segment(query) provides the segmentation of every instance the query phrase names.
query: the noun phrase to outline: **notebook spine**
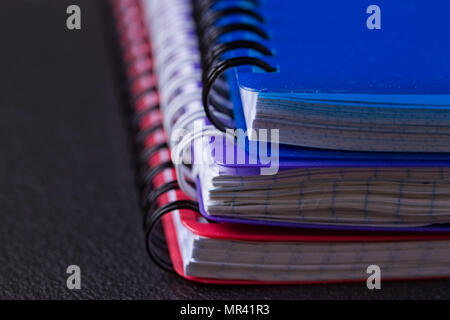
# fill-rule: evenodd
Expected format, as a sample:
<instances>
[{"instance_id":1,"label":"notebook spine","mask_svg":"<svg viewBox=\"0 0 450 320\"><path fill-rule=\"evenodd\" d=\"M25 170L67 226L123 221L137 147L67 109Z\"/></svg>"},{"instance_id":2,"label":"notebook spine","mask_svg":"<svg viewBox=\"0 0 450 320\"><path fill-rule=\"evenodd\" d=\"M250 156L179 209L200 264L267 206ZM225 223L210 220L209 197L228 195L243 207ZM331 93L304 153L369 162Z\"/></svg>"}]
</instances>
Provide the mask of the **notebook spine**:
<instances>
[{"instance_id":1,"label":"notebook spine","mask_svg":"<svg viewBox=\"0 0 450 320\"><path fill-rule=\"evenodd\" d=\"M144 227L146 235L146 245L147 251L152 260L163 269L173 271L173 267L169 255L163 231L159 223L164 215L179 210L188 210L198 212L198 205L183 194L177 182L174 166L171 160L167 137L163 127L163 119L159 105L160 98L158 93L156 77L154 73L154 62L148 29L144 19L144 9L140 0L110 0L111 6L115 20L117 34L120 42L122 61L125 69L130 103L130 120L132 125L135 145L137 151L136 158L138 166L138 180L141 191L141 206L144 212Z\"/></svg>"},{"instance_id":2,"label":"notebook spine","mask_svg":"<svg viewBox=\"0 0 450 320\"><path fill-rule=\"evenodd\" d=\"M261 42L269 39L267 32L261 27L265 21L264 17L258 12L259 0L226 1L220 0L192 0L194 11L194 18L197 28L199 46L202 62L202 81L203 85L202 98L205 113L210 122L218 129L224 132L229 128L234 129L232 106L229 102L228 86L224 76L225 72L231 68L247 65L258 67L267 72L275 72L277 69L261 58L251 55L250 52L255 52L262 56L273 56L272 52ZM230 36L237 32L243 32L252 35L252 40L241 38L230 40ZM224 54L243 48L247 53L224 59ZM232 19L237 16L243 19Z\"/></svg>"}]
</instances>

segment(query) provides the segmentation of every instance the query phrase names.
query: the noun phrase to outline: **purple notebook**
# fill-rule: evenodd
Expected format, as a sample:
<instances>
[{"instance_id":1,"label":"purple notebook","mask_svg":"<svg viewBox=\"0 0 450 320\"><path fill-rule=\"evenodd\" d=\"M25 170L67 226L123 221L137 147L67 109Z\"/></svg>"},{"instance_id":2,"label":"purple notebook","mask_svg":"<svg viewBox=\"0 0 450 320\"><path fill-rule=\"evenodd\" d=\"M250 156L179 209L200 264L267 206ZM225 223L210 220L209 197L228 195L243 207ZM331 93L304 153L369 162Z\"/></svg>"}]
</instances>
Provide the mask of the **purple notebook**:
<instances>
[{"instance_id":1,"label":"purple notebook","mask_svg":"<svg viewBox=\"0 0 450 320\"><path fill-rule=\"evenodd\" d=\"M302 170L314 177L314 170L329 169L333 172L341 172L351 179L365 170L370 173L374 171L375 176L367 178L365 172L363 178L376 182L377 174L383 176L383 172L387 177L394 176L394 182L400 182L399 187L395 189L395 199L398 203L392 204L392 212L400 217L402 212L406 212L405 217L419 213L429 216L429 221L425 218L416 226L402 225L402 219L395 221L389 226L351 225L335 224L331 222L321 223L310 223L287 221L270 221L270 211L267 219L254 218L244 215L248 203L235 201L241 192L226 191L217 193L221 197L231 194L234 196L223 202L224 209L227 205L233 207L233 214L222 215L217 212L213 214L208 212L204 199L204 193L209 192L210 184L205 188L201 182L202 178L197 176L196 184L200 211L203 216L209 220L217 222L240 223L257 225L318 229L344 230L426 232L437 232L450 231L450 220L442 222L442 212L448 211L441 205L445 202L446 186L447 182L450 177L450 163L446 161L436 161L436 159L430 161L406 159L387 160L384 155L384 159L339 159L298 159L280 160L278 164L279 169L278 173L282 175L297 170ZM244 185L243 179L255 177L260 177L261 168L271 166L262 164L258 160L252 159L252 155L246 150L244 163L225 161L227 153L227 147L224 143L223 154L218 154L212 150L213 165L220 176L232 177L237 181L241 181L239 186ZM414 201L417 191L421 195L427 193L426 202L416 205ZM336 197L336 190L340 191L338 185L330 196L323 196L320 200ZM256 205L267 202L267 196L257 198ZM234 146L234 159L237 160L238 147ZM338 184L346 180L345 177L337 177ZM284 181L277 178L273 178L278 185ZM335 202L328 206L332 212ZM420 179L415 177L418 171L421 175ZM383 201L375 202L379 205L383 206ZM299 176L298 181L306 180ZM425 209L419 209L421 204ZM269 190L264 186L263 191ZM365 197L367 202L368 195L366 193ZM283 212L282 208L276 212ZM361 180L362 185L366 180ZM337 184L333 181L333 187ZM256 208L254 213L258 215ZM260 210L261 215L264 209Z\"/></svg>"}]
</instances>

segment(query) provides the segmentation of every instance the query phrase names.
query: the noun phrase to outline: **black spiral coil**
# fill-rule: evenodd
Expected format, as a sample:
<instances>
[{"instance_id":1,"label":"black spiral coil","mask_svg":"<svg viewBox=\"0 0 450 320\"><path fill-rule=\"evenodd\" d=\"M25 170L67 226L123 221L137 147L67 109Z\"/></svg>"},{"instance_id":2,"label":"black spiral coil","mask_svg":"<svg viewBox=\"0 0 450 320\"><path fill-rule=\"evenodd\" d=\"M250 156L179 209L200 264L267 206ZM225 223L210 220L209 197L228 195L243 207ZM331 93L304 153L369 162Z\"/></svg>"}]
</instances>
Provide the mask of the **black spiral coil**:
<instances>
[{"instance_id":1,"label":"black spiral coil","mask_svg":"<svg viewBox=\"0 0 450 320\"><path fill-rule=\"evenodd\" d=\"M238 31L244 31L252 34L263 40L268 40L269 36L258 24L264 23L264 18L257 11L259 0L241 0L237 1L213 0L192 0L194 17L196 23L202 62L202 81L203 85L202 100L206 115L211 123L218 129L225 132L228 128L233 129L233 113L227 85L224 74L230 68L246 65L255 66L260 68L267 72L275 72L277 69L265 61L257 57L249 56L240 56L227 59L223 58L224 53L239 49L251 49L265 56L273 56L272 52L259 41L242 39L225 42L219 41L222 36ZM232 16L240 16L248 18L258 23L244 22L231 22L217 25L218 20ZM226 5L217 8L217 4L226 4Z\"/></svg>"},{"instance_id":2,"label":"black spiral coil","mask_svg":"<svg viewBox=\"0 0 450 320\"><path fill-rule=\"evenodd\" d=\"M158 199L169 191L180 189L176 180L170 181L157 188L153 187L153 179L164 170L173 168L173 163L169 160L154 166L149 166L149 159L162 149L170 149L165 141L150 146L146 145L147 139L159 131L163 130L162 121L156 121L151 125L143 128L141 124L143 118L151 113L159 110L159 104L147 103L139 107L139 99L148 94L153 94L157 92L157 86L148 81L142 81L154 74L150 64L145 61L152 61L149 39L143 19L142 7L139 0L110 0L111 8L115 17L116 31L122 49L121 60L126 72L126 85L130 88L137 88L128 92L129 117L133 134L137 168L137 179L141 192L140 204L144 212L143 223L146 236L146 248L149 255L154 262L162 268L169 271L173 271L173 269L163 231L160 224L161 219L165 214L182 209L186 209L198 212L199 208L196 202L188 200L179 200L158 208ZM140 80L144 85L139 84Z\"/></svg>"}]
</instances>

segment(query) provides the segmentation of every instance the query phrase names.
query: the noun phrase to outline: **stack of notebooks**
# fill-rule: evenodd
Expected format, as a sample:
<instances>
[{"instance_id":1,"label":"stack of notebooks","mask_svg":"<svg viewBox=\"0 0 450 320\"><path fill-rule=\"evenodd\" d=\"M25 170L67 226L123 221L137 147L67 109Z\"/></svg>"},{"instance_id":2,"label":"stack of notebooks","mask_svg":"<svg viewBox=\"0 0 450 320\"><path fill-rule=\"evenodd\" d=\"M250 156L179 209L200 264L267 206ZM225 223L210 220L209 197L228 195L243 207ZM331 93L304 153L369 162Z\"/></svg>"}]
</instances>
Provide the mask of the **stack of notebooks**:
<instances>
[{"instance_id":1,"label":"stack of notebooks","mask_svg":"<svg viewBox=\"0 0 450 320\"><path fill-rule=\"evenodd\" d=\"M380 266L382 280L450 277L450 62L450 43L444 40L450 31L447 15L450 5L436 0L378 0L380 29L367 27L372 12L367 13L368 1L350 0L346 6L334 0L311 1L227 0L111 0L128 81L141 175L148 253L158 264L194 281L227 284L340 282L366 280L368 265Z\"/></svg>"}]
</instances>

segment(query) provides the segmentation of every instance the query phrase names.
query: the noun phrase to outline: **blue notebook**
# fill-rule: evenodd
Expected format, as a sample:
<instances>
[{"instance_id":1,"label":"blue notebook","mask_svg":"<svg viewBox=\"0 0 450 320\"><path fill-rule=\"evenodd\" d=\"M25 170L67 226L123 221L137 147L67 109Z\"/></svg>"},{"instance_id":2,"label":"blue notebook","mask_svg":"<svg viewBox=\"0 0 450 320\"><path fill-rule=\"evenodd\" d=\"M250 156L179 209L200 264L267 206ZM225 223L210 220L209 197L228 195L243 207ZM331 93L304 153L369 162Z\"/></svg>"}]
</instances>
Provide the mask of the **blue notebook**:
<instances>
[{"instance_id":1,"label":"blue notebook","mask_svg":"<svg viewBox=\"0 0 450 320\"><path fill-rule=\"evenodd\" d=\"M315 148L358 151L403 152L422 152L441 153L450 151L450 65L448 61L450 45L445 39L450 32L450 24L447 15L450 3L436 0L402 0L378 1L375 9L371 1L349 0L344 3L330 0L312 1L261 1L258 6L251 1L218 1L213 10L222 11L238 5L248 11L230 13L214 20L203 37L205 47L216 59L212 62L207 60L204 79L208 89L204 96L210 120L223 130L234 125L225 119L226 113L213 98L220 94L222 71L235 66L235 78L243 106L243 114L247 129L279 129L279 141L284 144Z\"/></svg>"}]
</instances>

